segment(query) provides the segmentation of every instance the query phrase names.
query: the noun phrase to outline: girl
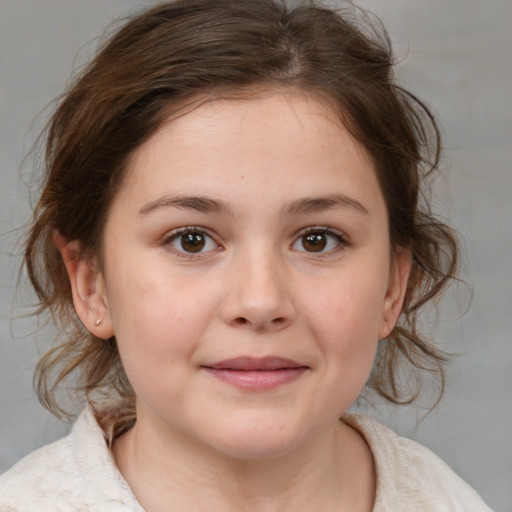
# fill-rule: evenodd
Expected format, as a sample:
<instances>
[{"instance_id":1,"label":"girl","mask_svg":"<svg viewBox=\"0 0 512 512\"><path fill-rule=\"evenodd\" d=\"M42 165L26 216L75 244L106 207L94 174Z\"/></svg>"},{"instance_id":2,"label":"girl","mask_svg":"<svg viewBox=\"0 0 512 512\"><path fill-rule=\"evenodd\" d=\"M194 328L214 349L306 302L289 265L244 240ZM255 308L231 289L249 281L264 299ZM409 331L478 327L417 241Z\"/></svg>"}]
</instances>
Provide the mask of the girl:
<instances>
[{"instance_id":1,"label":"girl","mask_svg":"<svg viewBox=\"0 0 512 512\"><path fill-rule=\"evenodd\" d=\"M48 126L45 183L26 245L25 265L42 305L59 321L63 340L40 360L35 377L40 398L53 413L63 413L56 394L70 375L88 403L69 436L26 457L0 479L1 510L282 511L489 510L476 493L428 450L396 435L370 418L346 413L366 386L394 403L408 402L420 391L399 377L403 371L436 371L441 379L444 356L416 330L416 310L441 293L456 271L457 242L449 228L434 218L420 199L423 180L439 164L439 136L434 120L421 102L392 82L391 55L386 34L354 20L350 9L343 14L307 2L290 8L278 0L179 0L162 4L132 19L107 43L65 96Z\"/></svg>"}]
</instances>

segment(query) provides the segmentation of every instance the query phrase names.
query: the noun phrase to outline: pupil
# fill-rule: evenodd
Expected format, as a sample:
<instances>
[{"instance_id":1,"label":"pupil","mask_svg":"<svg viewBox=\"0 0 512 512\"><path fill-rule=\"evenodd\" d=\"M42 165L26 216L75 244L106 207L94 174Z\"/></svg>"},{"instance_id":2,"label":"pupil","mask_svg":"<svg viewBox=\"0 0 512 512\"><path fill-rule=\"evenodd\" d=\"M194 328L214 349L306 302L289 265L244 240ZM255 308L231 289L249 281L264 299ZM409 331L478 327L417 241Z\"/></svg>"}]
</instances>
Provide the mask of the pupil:
<instances>
[{"instance_id":1,"label":"pupil","mask_svg":"<svg viewBox=\"0 0 512 512\"><path fill-rule=\"evenodd\" d=\"M181 244L184 250L188 252L199 252L204 248L205 244L205 238L203 234L199 233L189 233L182 236Z\"/></svg>"},{"instance_id":2,"label":"pupil","mask_svg":"<svg viewBox=\"0 0 512 512\"><path fill-rule=\"evenodd\" d=\"M326 246L327 242L325 234L318 233L309 234L304 236L302 242L304 249L311 252L319 252L323 250Z\"/></svg>"}]
</instances>

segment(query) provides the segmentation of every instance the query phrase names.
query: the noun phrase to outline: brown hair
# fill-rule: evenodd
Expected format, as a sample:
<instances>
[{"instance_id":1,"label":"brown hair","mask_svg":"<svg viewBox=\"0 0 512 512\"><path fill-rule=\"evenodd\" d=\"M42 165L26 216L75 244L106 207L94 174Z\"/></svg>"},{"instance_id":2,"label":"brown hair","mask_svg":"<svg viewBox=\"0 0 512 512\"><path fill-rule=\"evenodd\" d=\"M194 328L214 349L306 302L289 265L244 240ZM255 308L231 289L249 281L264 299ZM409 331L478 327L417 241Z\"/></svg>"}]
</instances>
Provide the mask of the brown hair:
<instances>
[{"instance_id":1,"label":"brown hair","mask_svg":"<svg viewBox=\"0 0 512 512\"><path fill-rule=\"evenodd\" d=\"M388 211L392 248L407 247L412 253L412 268L401 319L390 336L382 341L368 386L393 403L411 402L420 389L398 378L405 361L413 371L427 370L443 377L444 354L421 336L416 327L418 309L441 293L456 271L457 245L453 232L432 215L422 195L429 176L439 163L440 139L436 122L423 103L394 82L392 52L387 34L380 24L348 3L345 10L337 12L308 1L289 7L282 0L178 0L158 5L132 18L105 44L67 92L48 125L43 189L26 245L25 264L40 301L39 313L48 308L62 331L62 342L45 354L37 366L35 382L41 402L54 413L61 412L54 393L66 377L77 374L76 389L86 393L103 392L133 399L133 393L120 362L115 339L98 339L84 329L74 311L69 283L61 256L52 239L56 231L67 240L77 240L86 254L98 254L110 203L122 181L127 159L163 122L176 106L199 92L218 97L224 94L279 87L292 88L308 92L327 102L372 157Z\"/></svg>"}]
</instances>

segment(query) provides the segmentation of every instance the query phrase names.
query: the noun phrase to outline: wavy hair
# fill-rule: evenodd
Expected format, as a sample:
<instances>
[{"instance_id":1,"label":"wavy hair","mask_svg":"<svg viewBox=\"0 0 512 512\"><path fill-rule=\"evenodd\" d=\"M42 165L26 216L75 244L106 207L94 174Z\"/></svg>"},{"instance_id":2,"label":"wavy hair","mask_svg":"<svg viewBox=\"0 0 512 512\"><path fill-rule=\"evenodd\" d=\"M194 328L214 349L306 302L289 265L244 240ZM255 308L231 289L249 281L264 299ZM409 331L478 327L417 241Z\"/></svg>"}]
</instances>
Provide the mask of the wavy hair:
<instances>
[{"instance_id":1,"label":"wavy hair","mask_svg":"<svg viewBox=\"0 0 512 512\"><path fill-rule=\"evenodd\" d=\"M291 7L283 0L178 0L158 5L131 18L99 49L95 57L68 88L46 129L45 176L26 244L25 265L39 300L38 312L50 311L61 333L53 348L42 357L36 369L35 384L41 402L56 415L63 412L56 393L67 377L74 376L74 388L89 397L94 393L119 396L133 401L134 395L120 361L115 338L103 341L85 330L74 311L70 286L64 265L52 237L57 232L68 241L76 240L87 254L98 255L110 203L119 188L128 159L186 99L201 93L214 97L278 88L293 88L325 100L371 157L388 210L391 247L408 249L412 256L412 269L400 320L388 339L380 341L377 358L367 386L394 403L410 402L419 394L418 379L400 379L400 373L405 366L415 375L425 371L438 375L442 387L446 355L419 332L417 316L423 305L440 296L457 270L457 240L453 231L429 211L428 182L440 163L440 135L435 120L423 102L396 83L393 73L394 63L389 37L379 21L348 3L336 11L315 2L297 2Z\"/></svg>"}]
</instances>

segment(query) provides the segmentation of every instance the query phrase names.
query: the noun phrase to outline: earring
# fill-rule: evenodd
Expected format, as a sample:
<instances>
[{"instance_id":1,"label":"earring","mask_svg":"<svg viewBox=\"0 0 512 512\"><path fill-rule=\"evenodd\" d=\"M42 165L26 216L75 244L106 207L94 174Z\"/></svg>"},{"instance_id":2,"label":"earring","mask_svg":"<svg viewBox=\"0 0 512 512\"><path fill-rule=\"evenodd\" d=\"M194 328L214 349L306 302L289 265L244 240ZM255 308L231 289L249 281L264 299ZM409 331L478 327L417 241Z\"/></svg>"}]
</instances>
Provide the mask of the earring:
<instances>
[{"instance_id":1,"label":"earring","mask_svg":"<svg viewBox=\"0 0 512 512\"><path fill-rule=\"evenodd\" d=\"M96 326L99 326L101 323L101 319L97 319L95 323Z\"/></svg>"}]
</instances>

